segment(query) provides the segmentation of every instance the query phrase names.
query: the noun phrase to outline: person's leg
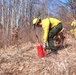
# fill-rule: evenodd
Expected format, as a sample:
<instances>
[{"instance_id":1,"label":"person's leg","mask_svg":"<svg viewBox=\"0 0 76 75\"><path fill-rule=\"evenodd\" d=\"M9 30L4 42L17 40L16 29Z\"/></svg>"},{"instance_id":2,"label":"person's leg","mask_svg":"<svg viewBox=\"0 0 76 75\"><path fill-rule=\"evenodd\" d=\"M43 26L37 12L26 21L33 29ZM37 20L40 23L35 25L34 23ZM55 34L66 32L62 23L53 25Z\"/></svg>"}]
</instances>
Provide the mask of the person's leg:
<instances>
[{"instance_id":1,"label":"person's leg","mask_svg":"<svg viewBox=\"0 0 76 75\"><path fill-rule=\"evenodd\" d=\"M57 49L54 45L54 37L57 33L61 31L62 27L62 24L59 24L59 25L55 27L51 30L49 31L48 40L48 48L51 49L52 52L55 53L57 52Z\"/></svg>"}]
</instances>

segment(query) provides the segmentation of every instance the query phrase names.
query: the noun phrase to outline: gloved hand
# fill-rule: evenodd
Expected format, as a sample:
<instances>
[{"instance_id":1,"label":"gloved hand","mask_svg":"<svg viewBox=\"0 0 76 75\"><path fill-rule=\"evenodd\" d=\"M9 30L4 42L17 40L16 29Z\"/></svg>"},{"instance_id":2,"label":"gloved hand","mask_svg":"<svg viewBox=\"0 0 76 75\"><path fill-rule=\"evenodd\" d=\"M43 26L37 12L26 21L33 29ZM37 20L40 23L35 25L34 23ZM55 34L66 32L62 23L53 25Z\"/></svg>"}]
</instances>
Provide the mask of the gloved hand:
<instances>
[{"instance_id":1,"label":"gloved hand","mask_svg":"<svg viewBox=\"0 0 76 75\"><path fill-rule=\"evenodd\" d=\"M46 50L47 44L47 42L44 42L43 45L43 49Z\"/></svg>"}]
</instances>

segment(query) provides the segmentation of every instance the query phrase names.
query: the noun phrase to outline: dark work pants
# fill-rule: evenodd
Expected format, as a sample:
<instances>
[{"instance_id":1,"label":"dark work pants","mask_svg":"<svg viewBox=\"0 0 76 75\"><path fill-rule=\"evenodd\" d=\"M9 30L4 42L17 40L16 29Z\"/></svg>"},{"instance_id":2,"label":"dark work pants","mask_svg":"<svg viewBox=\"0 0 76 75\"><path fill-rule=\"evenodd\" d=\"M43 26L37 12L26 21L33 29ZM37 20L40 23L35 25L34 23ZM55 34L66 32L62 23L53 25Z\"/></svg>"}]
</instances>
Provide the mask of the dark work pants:
<instances>
[{"instance_id":1,"label":"dark work pants","mask_svg":"<svg viewBox=\"0 0 76 75\"><path fill-rule=\"evenodd\" d=\"M58 32L60 32L62 28L62 24L60 22L58 25L50 30L49 29L48 41L48 48L51 49L52 53L53 52L57 51L57 49L54 45L54 36L58 34Z\"/></svg>"}]
</instances>

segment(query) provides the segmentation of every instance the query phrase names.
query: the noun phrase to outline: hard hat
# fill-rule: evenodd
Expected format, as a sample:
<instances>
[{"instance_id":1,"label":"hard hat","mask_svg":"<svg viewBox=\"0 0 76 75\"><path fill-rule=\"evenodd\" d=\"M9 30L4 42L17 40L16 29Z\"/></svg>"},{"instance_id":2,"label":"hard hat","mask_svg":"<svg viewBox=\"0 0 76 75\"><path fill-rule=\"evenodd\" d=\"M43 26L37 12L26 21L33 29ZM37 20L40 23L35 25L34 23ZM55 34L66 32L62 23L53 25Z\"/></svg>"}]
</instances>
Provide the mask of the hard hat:
<instances>
[{"instance_id":1,"label":"hard hat","mask_svg":"<svg viewBox=\"0 0 76 75\"><path fill-rule=\"evenodd\" d=\"M37 25L37 24L39 20L39 18L37 18L33 19L33 23L32 21L33 25Z\"/></svg>"}]
</instances>

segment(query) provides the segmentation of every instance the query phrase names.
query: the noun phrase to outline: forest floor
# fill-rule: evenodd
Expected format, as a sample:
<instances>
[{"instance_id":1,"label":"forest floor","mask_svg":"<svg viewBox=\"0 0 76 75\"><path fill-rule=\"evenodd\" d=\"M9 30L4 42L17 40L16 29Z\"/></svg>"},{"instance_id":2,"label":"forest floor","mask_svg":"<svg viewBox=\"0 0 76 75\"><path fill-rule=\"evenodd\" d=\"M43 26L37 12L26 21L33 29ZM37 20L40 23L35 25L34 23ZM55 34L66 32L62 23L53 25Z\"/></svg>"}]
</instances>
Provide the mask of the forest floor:
<instances>
[{"instance_id":1,"label":"forest floor","mask_svg":"<svg viewBox=\"0 0 76 75\"><path fill-rule=\"evenodd\" d=\"M76 41L71 38L69 39L72 40L67 42L72 44L72 45L69 44L68 46L58 50L58 54L57 55L55 54L51 56L47 57L39 58L38 56L37 49L37 45L39 44L32 43L30 42L16 46L11 46L5 49L0 49L0 75L76 75L76 48L74 44L73 46L73 41L74 42Z\"/></svg>"}]
</instances>

